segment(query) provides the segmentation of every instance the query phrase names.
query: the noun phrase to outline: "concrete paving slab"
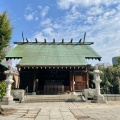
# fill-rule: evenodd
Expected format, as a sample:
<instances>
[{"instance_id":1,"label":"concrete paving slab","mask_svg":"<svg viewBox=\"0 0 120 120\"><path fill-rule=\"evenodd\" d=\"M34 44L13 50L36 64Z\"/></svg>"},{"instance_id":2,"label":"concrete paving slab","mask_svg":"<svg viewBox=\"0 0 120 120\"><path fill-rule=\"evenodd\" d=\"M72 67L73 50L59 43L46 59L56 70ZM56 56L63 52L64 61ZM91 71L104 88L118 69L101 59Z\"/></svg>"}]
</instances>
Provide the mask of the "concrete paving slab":
<instances>
[{"instance_id":1,"label":"concrete paving slab","mask_svg":"<svg viewBox=\"0 0 120 120\"><path fill-rule=\"evenodd\" d=\"M90 119L97 120L120 120L120 101L115 101L117 102L112 101L112 102L110 101L106 104L101 104L91 103L93 104L86 102L82 103L78 102L75 103L71 102L70 103L64 102L57 103L53 102L39 103L18 103L15 105L2 105L3 108L12 108L19 109L13 115L5 116L0 116L0 120L34 120L35 117L35 120L53 120L57 119L57 120L61 119L68 120L77 120L77 117L81 120L80 118L82 118L84 120L92 120ZM28 117L23 117L23 115L25 115ZM38 113L36 112L39 111Z\"/></svg>"},{"instance_id":2,"label":"concrete paving slab","mask_svg":"<svg viewBox=\"0 0 120 120\"><path fill-rule=\"evenodd\" d=\"M38 109L37 111L31 111L33 110L27 112L30 114L37 114L38 113Z\"/></svg>"},{"instance_id":3,"label":"concrete paving slab","mask_svg":"<svg viewBox=\"0 0 120 120\"><path fill-rule=\"evenodd\" d=\"M20 111L18 107L18 109L18 112L25 113L27 113L29 109L23 110L20 109Z\"/></svg>"},{"instance_id":4,"label":"concrete paving slab","mask_svg":"<svg viewBox=\"0 0 120 120\"><path fill-rule=\"evenodd\" d=\"M74 116L70 111L68 112L61 112L62 116Z\"/></svg>"},{"instance_id":5,"label":"concrete paving slab","mask_svg":"<svg viewBox=\"0 0 120 120\"><path fill-rule=\"evenodd\" d=\"M23 116L36 116L38 114L34 114L28 113Z\"/></svg>"},{"instance_id":6,"label":"concrete paving slab","mask_svg":"<svg viewBox=\"0 0 120 120\"><path fill-rule=\"evenodd\" d=\"M63 109L63 107L59 109L61 110L59 111L66 112L71 111L69 109L64 107Z\"/></svg>"},{"instance_id":7,"label":"concrete paving slab","mask_svg":"<svg viewBox=\"0 0 120 120\"><path fill-rule=\"evenodd\" d=\"M48 119L51 120L65 120L62 118L58 118L56 119Z\"/></svg>"},{"instance_id":8,"label":"concrete paving slab","mask_svg":"<svg viewBox=\"0 0 120 120\"><path fill-rule=\"evenodd\" d=\"M0 120L16 120L16 117L4 116L0 116Z\"/></svg>"},{"instance_id":9,"label":"concrete paving slab","mask_svg":"<svg viewBox=\"0 0 120 120\"><path fill-rule=\"evenodd\" d=\"M78 108L74 109L70 109L73 114L75 117L80 118L82 117L83 118L87 117L87 115L79 110Z\"/></svg>"},{"instance_id":10,"label":"concrete paving slab","mask_svg":"<svg viewBox=\"0 0 120 120\"><path fill-rule=\"evenodd\" d=\"M77 118L69 116L64 116L63 119L66 120L79 120Z\"/></svg>"},{"instance_id":11,"label":"concrete paving slab","mask_svg":"<svg viewBox=\"0 0 120 120\"><path fill-rule=\"evenodd\" d=\"M49 120L49 116L38 116L34 119L37 120Z\"/></svg>"},{"instance_id":12,"label":"concrete paving slab","mask_svg":"<svg viewBox=\"0 0 120 120\"><path fill-rule=\"evenodd\" d=\"M38 113L39 117L40 115L43 116L49 116L50 113L48 112L44 112L46 111L42 112L44 111Z\"/></svg>"},{"instance_id":13,"label":"concrete paving slab","mask_svg":"<svg viewBox=\"0 0 120 120\"><path fill-rule=\"evenodd\" d=\"M34 120L34 118L18 118L15 120Z\"/></svg>"},{"instance_id":14,"label":"concrete paving slab","mask_svg":"<svg viewBox=\"0 0 120 120\"><path fill-rule=\"evenodd\" d=\"M58 114L53 114L51 115L50 113L50 119L54 119L52 118L56 119L57 118L58 119L62 117L62 115Z\"/></svg>"},{"instance_id":15,"label":"concrete paving slab","mask_svg":"<svg viewBox=\"0 0 120 120\"><path fill-rule=\"evenodd\" d=\"M22 113L16 112L17 113L13 113L13 115L24 115L26 113Z\"/></svg>"},{"instance_id":16,"label":"concrete paving slab","mask_svg":"<svg viewBox=\"0 0 120 120\"><path fill-rule=\"evenodd\" d=\"M23 115L17 115L11 114L13 115L9 115L6 117L11 117L16 118L21 116Z\"/></svg>"}]
</instances>

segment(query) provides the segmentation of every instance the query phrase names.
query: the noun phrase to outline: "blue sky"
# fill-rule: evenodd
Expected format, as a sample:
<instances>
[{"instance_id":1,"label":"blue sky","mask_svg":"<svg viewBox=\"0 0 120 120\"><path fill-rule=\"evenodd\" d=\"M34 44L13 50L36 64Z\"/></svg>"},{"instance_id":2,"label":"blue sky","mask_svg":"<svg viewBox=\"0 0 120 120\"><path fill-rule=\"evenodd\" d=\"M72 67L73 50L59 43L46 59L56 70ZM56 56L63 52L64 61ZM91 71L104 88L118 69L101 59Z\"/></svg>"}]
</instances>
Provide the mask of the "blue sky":
<instances>
[{"instance_id":1,"label":"blue sky","mask_svg":"<svg viewBox=\"0 0 120 120\"><path fill-rule=\"evenodd\" d=\"M36 37L39 41L43 41L45 37L48 41L52 41L54 37L57 41L61 41L62 37L67 43L72 37L74 42L79 41L80 38L83 38L85 32L87 33L86 37L86 41L94 42L93 48L102 56L102 61L100 62L110 62L111 64L112 58L112 57L120 55L120 0L18 0L20 1L12 0L0 0L0 12L7 10L9 18L11 19L11 24L14 26L12 39L11 44L16 41L22 41L22 30L24 33L24 37L29 39L29 41L33 41ZM90 61L91 64L94 64L94 61ZM97 63L100 61L96 61Z\"/></svg>"}]
</instances>

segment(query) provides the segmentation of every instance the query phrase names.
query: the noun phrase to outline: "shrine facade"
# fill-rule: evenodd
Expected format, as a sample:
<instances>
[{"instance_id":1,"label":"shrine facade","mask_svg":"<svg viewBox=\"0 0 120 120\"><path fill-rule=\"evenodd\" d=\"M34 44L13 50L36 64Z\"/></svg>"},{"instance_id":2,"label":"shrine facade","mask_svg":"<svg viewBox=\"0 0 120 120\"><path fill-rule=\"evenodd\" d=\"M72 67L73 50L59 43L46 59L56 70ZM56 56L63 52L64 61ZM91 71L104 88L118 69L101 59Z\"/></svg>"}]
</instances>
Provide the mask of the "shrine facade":
<instances>
[{"instance_id":1,"label":"shrine facade","mask_svg":"<svg viewBox=\"0 0 120 120\"><path fill-rule=\"evenodd\" d=\"M27 86L30 93L34 92L38 94L61 94L65 93L81 91L86 88L89 88L89 73L90 65L87 61L87 59L96 59L101 60L101 56L90 46L94 43L92 42L80 42L82 41L76 42L72 42L72 40L69 42L64 42L62 39L62 42L55 42L55 40L52 41L54 42L46 42L46 40L43 42L37 42L37 39L36 42L16 42L14 43L18 45L15 48L6 55L6 59L20 59L20 62L16 65L19 72L20 79L20 83L19 88L22 89L26 89Z\"/></svg>"}]
</instances>

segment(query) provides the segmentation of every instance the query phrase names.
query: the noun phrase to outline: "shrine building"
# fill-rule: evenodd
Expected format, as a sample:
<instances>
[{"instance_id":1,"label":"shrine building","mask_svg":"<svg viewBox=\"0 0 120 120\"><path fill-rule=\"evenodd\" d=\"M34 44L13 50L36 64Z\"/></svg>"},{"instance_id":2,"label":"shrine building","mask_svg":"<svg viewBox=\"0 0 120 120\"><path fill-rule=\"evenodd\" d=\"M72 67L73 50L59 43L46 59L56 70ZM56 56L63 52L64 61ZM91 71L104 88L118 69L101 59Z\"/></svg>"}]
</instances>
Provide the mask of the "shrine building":
<instances>
[{"instance_id":1,"label":"shrine building","mask_svg":"<svg viewBox=\"0 0 120 120\"><path fill-rule=\"evenodd\" d=\"M20 80L19 90L20 89L26 89L27 86L28 88L29 93L35 92L38 94L62 94L66 92L74 92L81 91L84 89L89 88L89 73L90 65L87 60L88 59L94 59L101 60L101 56L90 46L95 43L91 42L85 42L78 41L80 42L73 42L72 38L70 42L64 42L64 40L61 41L63 42L56 42L54 38L52 42L47 42L45 38L44 42L38 42L37 40L34 42L25 41L21 42L15 42L13 43L18 45L11 51L6 55L6 59L20 59L20 62L16 65L19 72Z\"/></svg>"}]
</instances>

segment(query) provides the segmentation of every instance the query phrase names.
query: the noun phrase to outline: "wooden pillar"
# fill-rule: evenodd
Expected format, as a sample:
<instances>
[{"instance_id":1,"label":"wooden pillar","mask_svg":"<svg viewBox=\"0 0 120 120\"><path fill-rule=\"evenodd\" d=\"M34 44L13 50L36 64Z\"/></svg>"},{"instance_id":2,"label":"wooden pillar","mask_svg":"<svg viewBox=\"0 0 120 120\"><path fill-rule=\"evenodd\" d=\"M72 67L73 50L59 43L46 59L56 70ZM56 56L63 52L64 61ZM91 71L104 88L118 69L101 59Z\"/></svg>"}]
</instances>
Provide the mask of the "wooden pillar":
<instances>
[{"instance_id":1,"label":"wooden pillar","mask_svg":"<svg viewBox=\"0 0 120 120\"><path fill-rule=\"evenodd\" d=\"M69 85L71 93L73 89L72 84L72 78L73 80L72 76L73 78L72 71L70 71L70 85Z\"/></svg>"},{"instance_id":2,"label":"wooden pillar","mask_svg":"<svg viewBox=\"0 0 120 120\"><path fill-rule=\"evenodd\" d=\"M19 74L17 73L13 75L14 81L14 88L17 88L18 90L19 86Z\"/></svg>"},{"instance_id":3,"label":"wooden pillar","mask_svg":"<svg viewBox=\"0 0 120 120\"><path fill-rule=\"evenodd\" d=\"M87 90L89 87L89 79L88 68L86 66L86 84Z\"/></svg>"},{"instance_id":4,"label":"wooden pillar","mask_svg":"<svg viewBox=\"0 0 120 120\"><path fill-rule=\"evenodd\" d=\"M36 79L36 92L38 89L39 79Z\"/></svg>"},{"instance_id":5,"label":"wooden pillar","mask_svg":"<svg viewBox=\"0 0 120 120\"><path fill-rule=\"evenodd\" d=\"M31 94L36 94L36 73L34 73L34 77L33 84L33 93Z\"/></svg>"},{"instance_id":6,"label":"wooden pillar","mask_svg":"<svg viewBox=\"0 0 120 120\"><path fill-rule=\"evenodd\" d=\"M34 79L33 84L33 92L37 91L36 90L36 79Z\"/></svg>"},{"instance_id":7,"label":"wooden pillar","mask_svg":"<svg viewBox=\"0 0 120 120\"><path fill-rule=\"evenodd\" d=\"M17 85L18 89L20 85L20 73L19 66L17 66L18 78L18 87Z\"/></svg>"},{"instance_id":8,"label":"wooden pillar","mask_svg":"<svg viewBox=\"0 0 120 120\"><path fill-rule=\"evenodd\" d=\"M88 70L86 73L86 84L88 90L89 87L89 79Z\"/></svg>"},{"instance_id":9,"label":"wooden pillar","mask_svg":"<svg viewBox=\"0 0 120 120\"><path fill-rule=\"evenodd\" d=\"M91 66L89 65L87 65L86 70L87 74L86 72L87 80L86 78L87 82L87 88L89 88L89 71Z\"/></svg>"},{"instance_id":10,"label":"wooden pillar","mask_svg":"<svg viewBox=\"0 0 120 120\"><path fill-rule=\"evenodd\" d=\"M72 91L75 92L75 85L74 87L75 77L73 73L73 77L72 81L73 79L72 84Z\"/></svg>"}]
</instances>

